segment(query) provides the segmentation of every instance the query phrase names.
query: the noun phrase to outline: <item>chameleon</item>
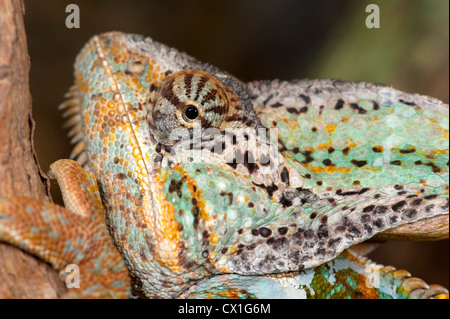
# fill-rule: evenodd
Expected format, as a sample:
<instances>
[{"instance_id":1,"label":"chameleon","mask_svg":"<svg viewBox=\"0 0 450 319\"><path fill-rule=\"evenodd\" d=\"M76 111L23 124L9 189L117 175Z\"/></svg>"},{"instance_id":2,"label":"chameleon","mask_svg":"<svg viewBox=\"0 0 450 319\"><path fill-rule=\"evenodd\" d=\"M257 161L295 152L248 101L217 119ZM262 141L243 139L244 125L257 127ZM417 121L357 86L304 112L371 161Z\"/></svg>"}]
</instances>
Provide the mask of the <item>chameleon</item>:
<instances>
[{"instance_id":1,"label":"chameleon","mask_svg":"<svg viewBox=\"0 0 450 319\"><path fill-rule=\"evenodd\" d=\"M448 238L448 104L427 96L405 93L384 85L328 79L243 82L216 67L143 36L118 32L109 32L92 37L75 59L74 83L61 106L74 148L70 159L60 160L50 166L49 176L57 180L66 207L30 198L12 197L0 199L0 240L18 247L51 264L66 282L71 274L66 267L77 265L80 287L68 288L62 298L442 298L448 298L448 290L438 285L429 285L405 271L377 264L364 257L364 247L371 247L373 240L435 240Z\"/></svg>"}]
</instances>

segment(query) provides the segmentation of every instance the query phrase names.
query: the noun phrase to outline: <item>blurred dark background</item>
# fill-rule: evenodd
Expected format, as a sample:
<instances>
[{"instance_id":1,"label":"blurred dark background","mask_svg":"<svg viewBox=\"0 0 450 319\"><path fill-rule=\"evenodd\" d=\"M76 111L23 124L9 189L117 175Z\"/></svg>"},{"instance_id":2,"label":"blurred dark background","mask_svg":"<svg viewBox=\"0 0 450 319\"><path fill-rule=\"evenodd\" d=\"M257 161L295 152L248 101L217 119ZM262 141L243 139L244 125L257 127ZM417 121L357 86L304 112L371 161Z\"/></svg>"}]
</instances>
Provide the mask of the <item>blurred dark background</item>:
<instances>
[{"instance_id":1,"label":"blurred dark background","mask_svg":"<svg viewBox=\"0 0 450 319\"><path fill-rule=\"evenodd\" d=\"M63 95L72 84L73 64L76 54L92 35L113 30L146 35L223 69L246 81L258 79L333 78L389 84L406 92L430 95L449 103L449 2L444 0L399 0L381 1L331 0L309 1L268 0L250 1L125 1L121 0L71 1L54 0L38 1L25 0L25 18L31 62L30 86L33 99L33 115L36 122L35 145L41 167L46 171L52 162L61 158L68 158L71 149L57 107L64 99ZM449 288L449 241L429 243L386 243L368 257L379 263L392 265L399 269L406 269L430 284L437 283ZM79 4L81 14L81 29L69 29L65 28L66 6L71 3ZM371 3L379 4L381 19L381 29L366 29L366 6Z\"/></svg>"}]
</instances>

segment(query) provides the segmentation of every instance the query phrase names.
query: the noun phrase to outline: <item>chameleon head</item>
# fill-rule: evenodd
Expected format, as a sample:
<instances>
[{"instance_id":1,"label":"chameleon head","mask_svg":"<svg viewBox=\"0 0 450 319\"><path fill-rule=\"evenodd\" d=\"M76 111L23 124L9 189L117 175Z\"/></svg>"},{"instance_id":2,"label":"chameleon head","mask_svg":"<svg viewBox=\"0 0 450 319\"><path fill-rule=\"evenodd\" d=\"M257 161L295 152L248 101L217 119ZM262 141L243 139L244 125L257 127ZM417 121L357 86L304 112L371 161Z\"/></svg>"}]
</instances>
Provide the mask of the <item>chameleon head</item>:
<instances>
[{"instance_id":1,"label":"chameleon head","mask_svg":"<svg viewBox=\"0 0 450 319\"><path fill-rule=\"evenodd\" d=\"M311 170L304 170L314 158L303 153L289 159L277 148L267 156L252 156L257 148L247 147L237 139L221 153L195 148L189 152L171 152L179 136L186 133L195 135L196 129L215 128L222 132L230 128L258 128L263 127L252 105L260 103L258 112L274 112L273 108L261 107L271 98L314 102L319 114L319 101L332 106L324 109L335 113L343 107L327 100L336 87L327 85L315 87L306 82L307 88L294 83L263 83L257 94L230 75L148 39L119 33L110 33L94 37L80 54L76 66L77 87L71 93L71 101L79 99L81 111L69 121L83 136L76 153L83 149L91 170L98 176L111 235L141 293L147 296L174 297L193 282L219 273L262 274L292 271L315 266L333 258L344 249L390 227L400 226L420 217L448 212L448 183L441 195L424 193L420 199L413 184L398 192L398 185L340 186L346 180L325 170L322 175L331 186L325 189L313 180L305 183L300 173L311 176ZM310 90L317 98L317 102L300 93ZM292 92L286 97L280 85L292 87ZM205 150L199 162L189 160ZM349 171L360 172L351 161ZM354 99L353 84L348 84L351 89L349 95ZM442 108L441 114L449 114L447 106ZM226 155L232 153L232 161L227 161ZM292 121L297 127L300 116ZM389 111L387 103L380 111ZM395 102L402 111L405 105ZM379 109L380 100L373 105ZM343 100L347 95L339 91ZM288 136L289 143L296 142Z\"/></svg>"},{"instance_id":2,"label":"chameleon head","mask_svg":"<svg viewBox=\"0 0 450 319\"><path fill-rule=\"evenodd\" d=\"M207 72L199 70L185 70L173 74L164 79L153 93L151 107L148 113L148 120L152 131L157 141L165 145L172 145L178 140L189 137L194 128L216 128L222 131L233 128L250 127L256 127L259 123L255 115L243 109L241 99L226 85L213 75Z\"/></svg>"}]
</instances>

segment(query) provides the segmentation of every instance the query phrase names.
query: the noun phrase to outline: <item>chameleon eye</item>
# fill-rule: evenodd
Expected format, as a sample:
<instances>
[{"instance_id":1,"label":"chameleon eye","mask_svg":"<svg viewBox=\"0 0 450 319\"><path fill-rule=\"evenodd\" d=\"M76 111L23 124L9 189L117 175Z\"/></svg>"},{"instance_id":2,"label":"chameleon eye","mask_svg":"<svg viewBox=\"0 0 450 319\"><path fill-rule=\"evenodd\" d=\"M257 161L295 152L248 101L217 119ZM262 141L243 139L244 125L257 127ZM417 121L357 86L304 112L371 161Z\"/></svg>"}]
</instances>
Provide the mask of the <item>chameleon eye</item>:
<instances>
[{"instance_id":1,"label":"chameleon eye","mask_svg":"<svg viewBox=\"0 0 450 319\"><path fill-rule=\"evenodd\" d=\"M187 105L183 110L183 119L188 122L191 122L198 118L199 114L199 111L196 106L192 105Z\"/></svg>"}]
</instances>

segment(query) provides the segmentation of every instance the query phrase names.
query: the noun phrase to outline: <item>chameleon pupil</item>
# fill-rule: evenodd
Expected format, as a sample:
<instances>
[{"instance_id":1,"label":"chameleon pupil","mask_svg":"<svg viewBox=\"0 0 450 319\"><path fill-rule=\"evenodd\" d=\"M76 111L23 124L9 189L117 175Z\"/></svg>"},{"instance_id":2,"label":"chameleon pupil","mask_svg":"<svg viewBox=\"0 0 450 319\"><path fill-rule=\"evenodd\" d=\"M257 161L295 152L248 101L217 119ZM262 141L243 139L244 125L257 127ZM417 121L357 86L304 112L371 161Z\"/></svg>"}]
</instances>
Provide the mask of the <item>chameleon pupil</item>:
<instances>
[{"instance_id":1,"label":"chameleon pupil","mask_svg":"<svg viewBox=\"0 0 450 319\"><path fill-rule=\"evenodd\" d=\"M187 119L193 121L191 120L195 120L198 117L199 113L198 109L194 106L190 105L185 108L184 114Z\"/></svg>"}]
</instances>

